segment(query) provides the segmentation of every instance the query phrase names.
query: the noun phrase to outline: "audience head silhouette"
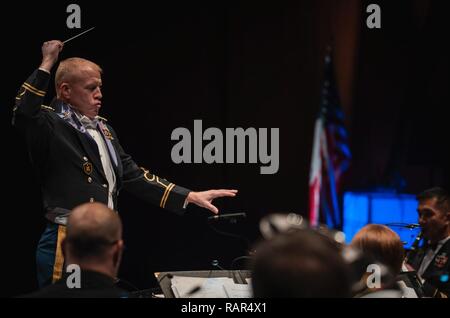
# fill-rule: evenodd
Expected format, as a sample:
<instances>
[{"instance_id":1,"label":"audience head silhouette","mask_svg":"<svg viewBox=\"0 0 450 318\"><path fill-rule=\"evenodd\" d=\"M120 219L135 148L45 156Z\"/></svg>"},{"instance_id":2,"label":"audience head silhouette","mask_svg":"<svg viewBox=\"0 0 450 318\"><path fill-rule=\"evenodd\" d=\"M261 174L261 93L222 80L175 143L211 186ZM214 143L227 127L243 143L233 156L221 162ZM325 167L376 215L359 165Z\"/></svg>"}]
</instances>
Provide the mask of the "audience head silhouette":
<instances>
[{"instance_id":1,"label":"audience head silhouette","mask_svg":"<svg viewBox=\"0 0 450 318\"><path fill-rule=\"evenodd\" d=\"M100 203L86 203L75 208L68 219L66 237L63 243L63 249L66 260L66 264L78 264L82 269L96 271L112 277L116 277L120 263L123 249L122 232L122 226L121 221L117 213Z\"/></svg>"},{"instance_id":2,"label":"audience head silhouette","mask_svg":"<svg viewBox=\"0 0 450 318\"><path fill-rule=\"evenodd\" d=\"M349 297L351 292L348 267L341 255L340 250L333 240L326 236L310 229L277 235L273 239L263 242L256 250L255 258L253 266L252 286L255 297Z\"/></svg>"}]
</instances>

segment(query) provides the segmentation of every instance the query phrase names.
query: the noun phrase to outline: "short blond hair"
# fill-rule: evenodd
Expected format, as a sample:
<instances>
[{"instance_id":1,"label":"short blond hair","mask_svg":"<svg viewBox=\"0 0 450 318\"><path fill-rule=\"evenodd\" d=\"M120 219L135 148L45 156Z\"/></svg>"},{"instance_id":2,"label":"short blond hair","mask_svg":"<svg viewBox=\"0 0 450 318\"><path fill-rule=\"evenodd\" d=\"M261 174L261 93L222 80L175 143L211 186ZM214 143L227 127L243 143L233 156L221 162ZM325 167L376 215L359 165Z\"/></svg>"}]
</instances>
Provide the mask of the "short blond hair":
<instances>
[{"instance_id":1,"label":"short blond hair","mask_svg":"<svg viewBox=\"0 0 450 318\"><path fill-rule=\"evenodd\" d=\"M95 63L86 59L77 57L73 57L64 60L60 62L55 75L55 86L58 98L59 96L59 89L61 84L65 82L69 83L75 81L78 77L81 71L87 67L97 70L101 75L103 71L101 67Z\"/></svg>"}]
</instances>

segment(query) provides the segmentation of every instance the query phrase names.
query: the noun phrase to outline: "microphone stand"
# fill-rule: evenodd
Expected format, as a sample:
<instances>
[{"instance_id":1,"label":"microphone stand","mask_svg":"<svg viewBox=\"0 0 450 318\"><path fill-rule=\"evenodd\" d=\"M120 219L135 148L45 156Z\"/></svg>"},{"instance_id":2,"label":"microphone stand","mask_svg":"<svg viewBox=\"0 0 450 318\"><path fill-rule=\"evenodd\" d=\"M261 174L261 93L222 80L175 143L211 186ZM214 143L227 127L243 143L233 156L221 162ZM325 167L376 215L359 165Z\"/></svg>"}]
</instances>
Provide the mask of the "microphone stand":
<instances>
[{"instance_id":1,"label":"microphone stand","mask_svg":"<svg viewBox=\"0 0 450 318\"><path fill-rule=\"evenodd\" d=\"M228 276L232 276L234 281L239 283L246 282L240 271L237 271L237 274L234 273L234 267L236 262L243 259L251 259L251 255L253 254L251 250L251 244L248 238L242 235L226 232L218 229L211 223L213 222L208 222L208 226L215 232L220 235L221 235L233 238L245 243L245 249L247 255L234 258L231 264L231 268L228 272ZM218 260L213 260L211 264L216 267L222 270L226 270L220 266ZM233 217L227 220L232 223L236 223L236 218ZM240 217L240 214L230 214L230 216L239 215ZM208 218L208 220L213 220L212 218ZM238 274L239 278L236 277Z\"/></svg>"},{"instance_id":2,"label":"microphone stand","mask_svg":"<svg viewBox=\"0 0 450 318\"><path fill-rule=\"evenodd\" d=\"M250 252L251 244L248 238L245 237L245 236L232 233L220 230L212 224L212 222L207 222L208 226L215 232L220 235L230 237L238 240L245 243L247 252L248 254L252 254ZM237 222L236 219L231 218L231 219L228 220L232 222L230 223L235 223ZM208 218L208 221L213 220L209 218Z\"/></svg>"}]
</instances>

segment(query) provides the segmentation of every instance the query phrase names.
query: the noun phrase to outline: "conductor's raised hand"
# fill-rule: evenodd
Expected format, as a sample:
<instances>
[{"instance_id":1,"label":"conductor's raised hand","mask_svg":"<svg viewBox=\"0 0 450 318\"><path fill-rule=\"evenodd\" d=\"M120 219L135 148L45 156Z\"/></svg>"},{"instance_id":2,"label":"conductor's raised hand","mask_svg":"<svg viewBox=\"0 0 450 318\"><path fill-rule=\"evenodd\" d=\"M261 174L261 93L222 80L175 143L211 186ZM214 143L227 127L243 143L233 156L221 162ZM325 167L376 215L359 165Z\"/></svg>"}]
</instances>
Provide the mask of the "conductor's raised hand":
<instances>
[{"instance_id":1,"label":"conductor's raised hand","mask_svg":"<svg viewBox=\"0 0 450 318\"><path fill-rule=\"evenodd\" d=\"M39 68L46 70L48 72L50 72L52 68L58 60L59 54L62 50L64 45L61 41L57 40L51 40L53 41L48 41L43 43L42 48L42 60L41 64Z\"/></svg>"}]
</instances>

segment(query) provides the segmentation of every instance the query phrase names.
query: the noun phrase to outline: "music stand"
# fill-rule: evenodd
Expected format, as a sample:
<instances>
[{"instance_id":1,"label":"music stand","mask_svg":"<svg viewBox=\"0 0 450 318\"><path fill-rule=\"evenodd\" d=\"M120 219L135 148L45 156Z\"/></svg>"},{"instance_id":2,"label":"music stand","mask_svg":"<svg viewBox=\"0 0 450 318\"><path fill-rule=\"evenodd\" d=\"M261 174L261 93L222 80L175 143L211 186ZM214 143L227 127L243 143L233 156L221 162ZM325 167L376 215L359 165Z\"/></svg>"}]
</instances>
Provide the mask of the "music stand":
<instances>
[{"instance_id":1,"label":"music stand","mask_svg":"<svg viewBox=\"0 0 450 318\"><path fill-rule=\"evenodd\" d=\"M235 284L247 284L246 279L251 277L251 272L247 270L202 270L200 271L178 271L166 272L154 273L157 280L166 299L167 298L174 298L176 297L172 289L171 282L173 276L195 277L204 278L218 278L220 277L231 278Z\"/></svg>"}]
</instances>

